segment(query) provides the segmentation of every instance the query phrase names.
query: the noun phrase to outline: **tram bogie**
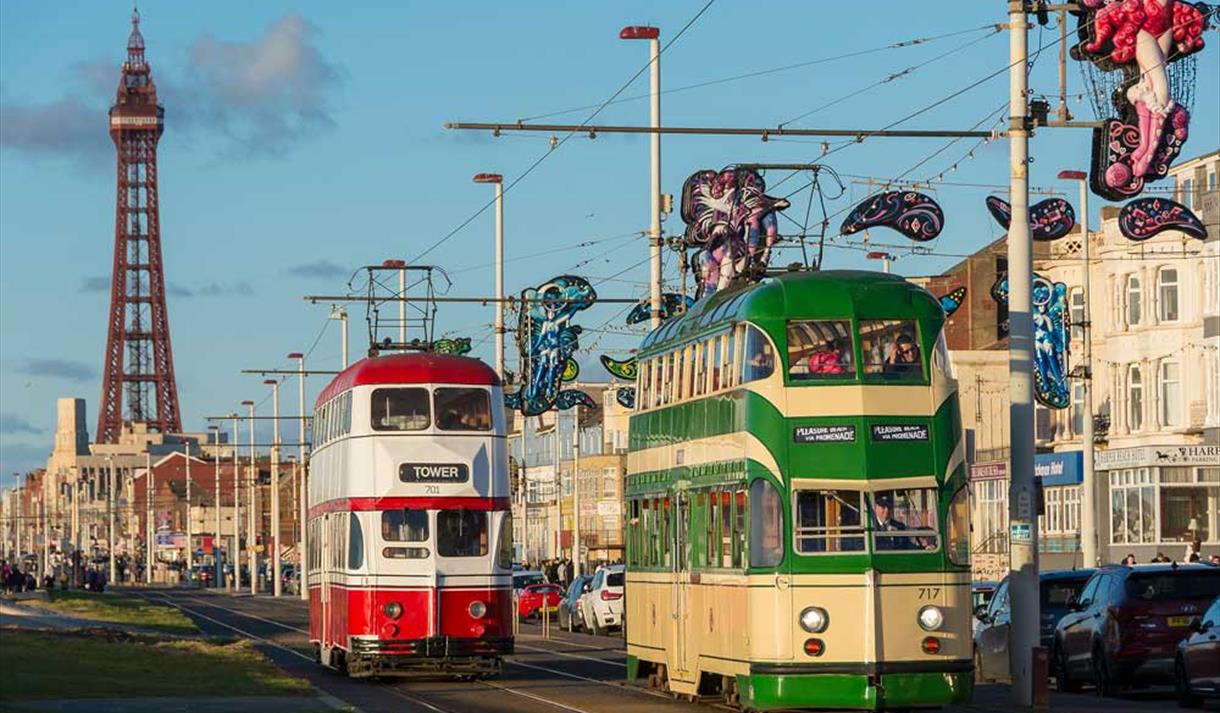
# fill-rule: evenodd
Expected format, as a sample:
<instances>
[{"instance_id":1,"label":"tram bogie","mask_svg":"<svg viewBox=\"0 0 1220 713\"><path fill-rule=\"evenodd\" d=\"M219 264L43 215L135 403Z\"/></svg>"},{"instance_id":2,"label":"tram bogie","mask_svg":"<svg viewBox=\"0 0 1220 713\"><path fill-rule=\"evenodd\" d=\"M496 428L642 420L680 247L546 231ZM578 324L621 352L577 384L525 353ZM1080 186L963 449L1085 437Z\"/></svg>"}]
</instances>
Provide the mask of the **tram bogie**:
<instances>
[{"instance_id":1,"label":"tram bogie","mask_svg":"<svg viewBox=\"0 0 1220 713\"><path fill-rule=\"evenodd\" d=\"M511 595L511 525L501 388L496 374L480 361L463 357L426 354L405 354L364 359L341 373L321 394L315 414L315 450L311 460L308 583L311 637L320 662L356 677L437 673L475 676L498 675L502 657L513 650Z\"/></svg>"},{"instance_id":2,"label":"tram bogie","mask_svg":"<svg viewBox=\"0 0 1220 713\"><path fill-rule=\"evenodd\" d=\"M970 580L965 466L956 388L943 342L944 311L930 294L894 276L850 271L788 274L710 297L649 335L640 349L636 412L631 417L627 491L627 634L629 678L643 678L678 695L716 695L750 709L835 708L873 710L944 705L968 700L972 691Z\"/></svg>"}]
</instances>

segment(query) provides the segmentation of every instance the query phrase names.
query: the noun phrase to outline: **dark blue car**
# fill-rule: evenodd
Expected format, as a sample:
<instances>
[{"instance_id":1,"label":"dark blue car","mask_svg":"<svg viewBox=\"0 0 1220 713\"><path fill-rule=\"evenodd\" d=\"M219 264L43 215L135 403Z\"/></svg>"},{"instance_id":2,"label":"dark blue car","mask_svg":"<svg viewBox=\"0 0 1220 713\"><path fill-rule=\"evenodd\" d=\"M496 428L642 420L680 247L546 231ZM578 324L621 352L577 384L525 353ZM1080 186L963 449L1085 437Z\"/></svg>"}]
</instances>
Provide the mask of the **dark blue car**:
<instances>
[{"instance_id":1,"label":"dark blue car","mask_svg":"<svg viewBox=\"0 0 1220 713\"><path fill-rule=\"evenodd\" d=\"M999 585L986 609L976 615L979 621L974 634L975 668L981 680L1006 680L1010 677L1008 647L1011 614L1008 577ZM1048 647L1052 646L1056 626L1061 618L1069 612L1068 603L1076 597L1095 570L1091 569L1049 571L1040 573L1040 609L1041 613L1040 632L1041 646Z\"/></svg>"}]
</instances>

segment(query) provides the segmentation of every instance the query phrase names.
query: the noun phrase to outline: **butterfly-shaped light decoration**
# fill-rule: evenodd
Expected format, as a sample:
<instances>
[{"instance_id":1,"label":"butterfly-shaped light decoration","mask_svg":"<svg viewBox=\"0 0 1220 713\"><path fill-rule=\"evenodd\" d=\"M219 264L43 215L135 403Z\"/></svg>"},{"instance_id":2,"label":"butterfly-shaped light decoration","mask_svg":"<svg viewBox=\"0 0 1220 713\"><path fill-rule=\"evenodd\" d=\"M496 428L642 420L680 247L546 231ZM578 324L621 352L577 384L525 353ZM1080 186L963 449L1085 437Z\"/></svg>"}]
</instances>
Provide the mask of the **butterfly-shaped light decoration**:
<instances>
[{"instance_id":1,"label":"butterfly-shaped light decoration","mask_svg":"<svg viewBox=\"0 0 1220 713\"><path fill-rule=\"evenodd\" d=\"M612 375L618 378L629 381L635 381L638 372L637 361L635 357L625 360L617 360L612 358L607 355L600 355L600 361L604 368Z\"/></svg>"},{"instance_id":2,"label":"butterfly-shaped light decoration","mask_svg":"<svg viewBox=\"0 0 1220 713\"><path fill-rule=\"evenodd\" d=\"M1059 198L1049 198L1036 203L1029 208L1029 216L1031 236L1036 241L1052 241L1066 236L1077 223L1073 207L1066 200ZM1007 230L1011 222L1011 206L1007 200L994 196L987 196L986 203L988 210L999 224Z\"/></svg>"},{"instance_id":3,"label":"butterfly-shaped light decoration","mask_svg":"<svg viewBox=\"0 0 1220 713\"><path fill-rule=\"evenodd\" d=\"M663 293L661 307L661 320L663 321L678 313L680 308L689 309L694 303L694 298L675 293ZM633 325L648 321L651 317L651 306L649 300L644 300L632 307L625 321L627 325Z\"/></svg>"},{"instance_id":4,"label":"butterfly-shaped light decoration","mask_svg":"<svg viewBox=\"0 0 1220 713\"><path fill-rule=\"evenodd\" d=\"M636 401L636 387L621 387L616 390L616 400L619 404L628 409L634 409Z\"/></svg>"},{"instance_id":5,"label":"butterfly-shaped light decoration","mask_svg":"<svg viewBox=\"0 0 1220 713\"><path fill-rule=\"evenodd\" d=\"M944 225L944 213L935 200L924 194L913 191L888 191L865 199L852 210L839 229L842 234L852 234L871 227L890 227L910 239L921 242L932 240L940 234Z\"/></svg>"},{"instance_id":6,"label":"butterfly-shaped light decoration","mask_svg":"<svg viewBox=\"0 0 1220 713\"><path fill-rule=\"evenodd\" d=\"M1158 197L1145 197L1131 200L1120 210L1118 224L1120 232L1129 239L1135 241L1146 240L1165 230L1177 230L1200 240L1206 239L1207 231L1200 219L1186 206L1166 198Z\"/></svg>"},{"instance_id":7,"label":"butterfly-shaped light decoration","mask_svg":"<svg viewBox=\"0 0 1220 713\"><path fill-rule=\"evenodd\" d=\"M444 338L432 342L432 350L437 353L444 354L464 355L472 351L471 338Z\"/></svg>"},{"instance_id":8,"label":"butterfly-shaped light decoration","mask_svg":"<svg viewBox=\"0 0 1220 713\"><path fill-rule=\"evenodd\" d=\"M959 309L965 298L967 291L966 286L960 286L939 298L940 303L945 312L946 317L950 316Z\"/></svg>"}]
</instances>

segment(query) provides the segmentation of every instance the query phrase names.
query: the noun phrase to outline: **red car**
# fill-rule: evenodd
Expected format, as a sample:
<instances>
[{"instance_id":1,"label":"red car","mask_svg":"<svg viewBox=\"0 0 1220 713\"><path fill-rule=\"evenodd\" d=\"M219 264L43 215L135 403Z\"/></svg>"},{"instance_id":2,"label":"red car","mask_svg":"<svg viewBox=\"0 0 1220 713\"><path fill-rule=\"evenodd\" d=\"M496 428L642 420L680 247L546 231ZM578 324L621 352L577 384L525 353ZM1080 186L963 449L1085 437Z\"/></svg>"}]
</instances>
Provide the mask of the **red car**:
<instances>
[{"instance_id":1,"label":"red car","mask_svg":"<svg viewBox=\"0 0 1220 713\"><path fill-rule=\"evenodd\" d=\"M541 616L544 607L550 614L555 615L562 597L563 589L557 584L534 584L524 588L518 596L518 613L521 618L529 618L533 616Z\"/></svg>"},{"instance_id":2,"label":"red car","mask_svg":"<svg viewBox=\"0 0 1220 713\"><path fill-rule=\"evenodd\" d=\"M1203 564L1173 564L1111 565L1097 570L1058 624L1055 632L1051 662L1061 690L1078 690L1082 682L1093 681L1100 695L1111 696L1130 683L1173 680L1178 643L1190 635L1193 626L1220 591L1220 567Z\"/></svg>"}]
</instances>

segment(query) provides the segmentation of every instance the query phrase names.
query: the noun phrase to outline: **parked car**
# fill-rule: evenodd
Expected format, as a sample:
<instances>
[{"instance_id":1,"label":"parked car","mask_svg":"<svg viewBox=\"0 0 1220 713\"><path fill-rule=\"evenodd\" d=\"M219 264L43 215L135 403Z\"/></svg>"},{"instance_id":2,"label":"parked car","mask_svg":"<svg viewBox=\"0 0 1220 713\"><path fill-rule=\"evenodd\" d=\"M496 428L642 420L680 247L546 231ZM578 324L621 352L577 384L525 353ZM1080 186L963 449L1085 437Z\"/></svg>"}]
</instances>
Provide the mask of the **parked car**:
<instances>
[{"instance_id":1,"label":"parked car","mask_svg":"<svg viewBox=\"0 0 1220 713\"><path fill-rule=\"evenodd\" d=\"M1192 622L1189 635L1179 643L1175 660L1174 677L1179 702L1183 707L1199 705L1204 697L1220 698L1220 597L1217 597L1198 621Z\"/></svg>"},{"instance_id":2,"label":"parked car","mask_svg":"<svg viewBox=\"0 0 1220 713\"><path fill-rule=\"evenodd\" d=\"M581 598L580 608L586 629L597 635L603 635L611 627L618 627L622 625L624 610L624 591L625 569L624 565L610 565L597 570L591 581L587 584Z\"/></svg>"},{"instance_id":3,"label":"parked car","mask_svg":"<svg viewBox=\"0 0 1220 713\"><path fill-rule=\"evenodd\" d=\"M1009 579L1005 578L997 587L993 596L985 609L976 611L976 623L974 635L974 650L976 674L981 680L1005 680L1010 677L1008 645L1011 613L1009 585ZM1040 631L1041 645L1048 648L1052 643L1056 625L1062 617L1068 613L1068 602L1078 595L1095 570L1091 569L1050 571L1040 573L1040 608L1041 614Z\"/></svg>"},{"instance_id":4,"label":"parked car","mask_svg":"<svg viewBox=\"0 0 1220 713\"><path fill-rule=\"evenodd\" d=\"M1060 689L1066 691L1078 690L1083 682L1092 680L1100 695L1111 696L1127 683L1168 682L1172 680L1178 644L1190 634L1192 624L1220 592L1220 568L1211 565L1170 563L1142 565L1112 565L1101 568L1090 579L1056 628L1050 660Z\"/></svg>"},{"instance_id":5,"label":"parked car","mask_svg":"<svg viewBox=\"0 0 1220 713\"><path fill-rule=\"evenodd\" d=\"M543 583L527 585L518 596L518 615L524 619L534 616L541 616L544 611L553 615L558 609L563 592L562 587L555 584Z\"/></svg>"},{"instance_id":6,"label":"parked car","mask_svg":"<svg viewBox=\"0 0 1220 713\"><path fill-rule=\"evenodd\" d=\"M981 622L981 615L986 612L989 605L998 586L998 582L988 581L982 581L978 582L973 582L971 587L972 603L972 610L975 616L974 623L974 632L977 632Z\"/></svg>"},{"instance_id":7,"label":"parked car","mask_svg":"<svg viewBox=\"0 0 1220 713\"><path fill-rule=\"evenodd\" d=\"M592 580L592 575L581 575L576 577L566 590L559 604L558 615L560 626L572 632L582 629L584 621L580 605L582 595L584 591L584 586Z\"/></svg>"}]
</instances>

